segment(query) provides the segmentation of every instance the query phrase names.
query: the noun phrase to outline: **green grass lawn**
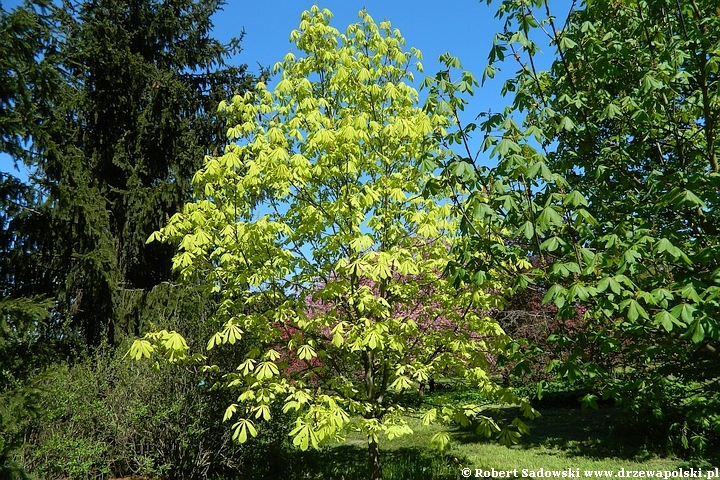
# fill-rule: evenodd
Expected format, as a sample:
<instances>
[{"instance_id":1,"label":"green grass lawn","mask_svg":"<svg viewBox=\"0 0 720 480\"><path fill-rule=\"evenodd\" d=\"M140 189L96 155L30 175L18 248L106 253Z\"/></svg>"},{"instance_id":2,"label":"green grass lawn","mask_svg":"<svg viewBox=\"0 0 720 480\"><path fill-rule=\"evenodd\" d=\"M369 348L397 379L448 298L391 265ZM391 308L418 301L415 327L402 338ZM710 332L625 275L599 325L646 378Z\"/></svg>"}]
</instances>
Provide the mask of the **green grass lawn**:
<instances>
[{"instance_id":1,"label":"green grass lawn","mask_svg":"<svg viewBox=\"0 0 720 480\"><path fill-rule=\"evenodd\" d=\"M673 470L678 468L709 467L707 462L693 462L653 454L635 432L623 426L622 415L618 408L602 407L597 411L582 411L578 408L547 408L541 410L542 416L530 423L531 434L523 437L518 445L507 448L479 438L473 432L457 431L452 432L453 446L442 455L429 447L431 436L440 430L440 426L424 426L416 419L408 420L416 434L382 442L384 472L386 480L405 479L462 479L461 468L481 469L490 470L537 469L554 470L578 469L584 479L584 470ZM367 449L364 438L352 435L342 444L329 447L319 452L297 452L292 459L293 471L292 478L319 479L367 479Z\"/></svg>"}]
</instances>

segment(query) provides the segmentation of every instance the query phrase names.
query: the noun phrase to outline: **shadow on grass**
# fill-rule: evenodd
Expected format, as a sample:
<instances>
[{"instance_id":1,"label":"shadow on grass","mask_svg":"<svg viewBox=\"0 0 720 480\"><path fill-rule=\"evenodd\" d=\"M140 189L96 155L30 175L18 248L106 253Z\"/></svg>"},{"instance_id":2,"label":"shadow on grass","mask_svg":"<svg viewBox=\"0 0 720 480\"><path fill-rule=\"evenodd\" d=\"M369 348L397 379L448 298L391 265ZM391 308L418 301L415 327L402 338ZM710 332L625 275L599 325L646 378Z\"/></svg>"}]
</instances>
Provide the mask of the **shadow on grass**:
<instances>
[{"instance_id":1,"label":"shadow on grass","mask_svg":"<svg viewBox=\"0 0 720 480\"><path fill-rule=\"evenodd\" d=\"M531 433L521 438L519 447L526 449L544 448L562 451L566 456L580 456L593 459L616 458L627 460L642 461L654 456L649 450L644 438L640 433L623 424L623 414L621 409L612 407L601 407L597 410L589 410L583 411L579 408L557 408L541 409L542 416L532 421L527 422ZM453 434L453 439L460 443L482 443L486 442L472 431L458 431ZM509 421L518 414L514 409L506 409L503 416Z\"/></svg>"},{"instance_id":2,"label":"shadow on grass","mask_svg":"<svg viewBox=\"0 0 720 480\"><path fill-rule=\"evenodd\" d=\"M368 459L368 452L366 446L352 445L343 445L319 451L292 452L292 474L289 478L307 479L350 480L369 478ZM418 478L433 480L445 480L456 479L458 474L458 468L453 466L454 460L447 456L429 453L420 449L408 448L400 448L389 451L382 451L383 474L385 480L401 480Z\"/></svg>"}]
</instances>

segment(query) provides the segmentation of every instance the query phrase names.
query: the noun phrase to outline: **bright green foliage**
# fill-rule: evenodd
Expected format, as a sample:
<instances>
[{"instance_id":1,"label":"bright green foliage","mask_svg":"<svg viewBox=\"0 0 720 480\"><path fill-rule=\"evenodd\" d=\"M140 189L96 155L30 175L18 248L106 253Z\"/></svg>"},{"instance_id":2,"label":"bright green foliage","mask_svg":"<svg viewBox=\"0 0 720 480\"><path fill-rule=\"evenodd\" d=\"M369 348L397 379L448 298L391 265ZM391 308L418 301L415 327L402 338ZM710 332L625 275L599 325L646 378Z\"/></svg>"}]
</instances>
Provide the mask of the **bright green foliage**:
<instances>
[{"instance_id":1,"label":"bright green foliage","mask_svg":"<svg viewBox=\"0 0 720 480\"><path fill-rule=\"evenodd\" d=\"M297 413L292 442L302 449L314 448L354 427L365 433L377 460L377 442L381 436L394 437L411 433L403 417L409 410L401 404L401 395L438 374L467 380L495 400L514 403L520 400L487 377L488 355L503 348L507 338L495 322L479 312L500 304L500 297L467 285L458 290L439 276L448 259L448 248L456 233L450 204L421 192L434 179L431 166L443 161L446 153L434 139L433 132L442 134L451 121L446 115L428 114L417 106L418 94L409 84L419 51L405 52L403 37L386 22L376 25L365 11L360 12L361 23L350 25L344 35L329 26L330 12L315 7L302 15L301 27L290 34L297 50L275 66L278 84L272 92L263 85L219 107L230 115L229 144L221 157L210 157L193 179L198 198L149 239L179 243L174 265L183 278L203 278L222 301L215 317L220 327L206 347L243 342L254 347L235 372L226 373L223 384L239 392L237 403L228 407L225 418L233 421L234 439L243 442L256 435L261 423L271 417L270 405L280 401L284 411ZM444 420L467 424L474 419L489 436L513 439L477 406L445 405L426 413L427 421ZM157 349L169 356L184 355L185 347L171 331L137 341L131 356L138 358ZM415 317L402 313L415 311L419 290L431 283L435 291ZM451 326L437 329L429 325L442 317ZM370 470L378 477L379 460ZM499 291L503 287L497 282L488 285ZM523 403L530 418L536 413Z\"/></svg>"},{"instance_id":2,"label":"bright green foliage","mask_svg":"<svg viewBox=\"0 0 720 480\"><path fill-rule=\"evenodd\" d=\"M464 267L483 272L499 262L532 253L538 268L518 278L518 288L532 281L547 288L546 302L553 302L565 319L584 315L584 333L577 338L553 338L573 351L568 361L555 365L568 380L589 383L605 398L614 398L637 413L651 415L687 446L702 449L720 434L720 325L720 237L717 225L720 184L717 137L720 112L718 65L720 58L720 15L715 1L598 1L587 2L571 14L563 30L545 11L546 1L503 2L499 13L507 17L506 31L496 37L486 76L493 76L495 62L514 57L522 65L518 75L505 83L504 92L514 94L513 105L503 113L489 116L481 127L485 134L484 148L499 161L497 168L465 182L475 189L465 205L476 221L493 224L492 231L515 240L501 245L475 229L473 222L464 223L471 251L494 251L489 263L465 256ZM536 71L538 45L527 39L546 31L558 55L550 71ZM458 101L451 90L435 84L436 93Z\"/></svg>"}]
</instances>

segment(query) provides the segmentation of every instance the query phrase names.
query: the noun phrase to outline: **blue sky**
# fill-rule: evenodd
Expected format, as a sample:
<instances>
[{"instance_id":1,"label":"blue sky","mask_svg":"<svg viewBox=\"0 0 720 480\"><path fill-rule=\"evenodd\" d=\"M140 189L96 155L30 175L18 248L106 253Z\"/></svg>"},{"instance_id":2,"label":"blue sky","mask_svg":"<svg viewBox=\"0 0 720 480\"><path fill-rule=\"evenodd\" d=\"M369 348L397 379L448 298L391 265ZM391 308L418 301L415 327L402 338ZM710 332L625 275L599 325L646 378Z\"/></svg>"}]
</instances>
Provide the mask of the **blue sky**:
<instances>
[{"instance_id":1,"label":"blue sky","mask_svg":"<svg viewBox=\"0 0 720 480\"><path fill-rule=\"evenodd\" d=\"M475 0L456 0L452 2L453 9L442 8L437 0L391 1L363 0L359 1L331 0L316 4L321 8L327 8L334 13L332 24L342 32L350 24L358 21L357 13L364 6L377 23L386 19L401 31L407 42L407 47L418 47L423 53L427 73L432 74L437 68L436 60L441 53L447 52L460 57L466 67L471 70L481 72L484 66L494 33L502 28L501 22L494 18L495 6L488 6ZM244 27L246 33L241 56L252 67L257 62L266 66L280 59L290 50L289 33L299 25L301 12L310 7L313 3L294 0L277 0L272 3L272 8L257 8L257 2L243 0L234 0L224 7L224 11L217 14L215 20L218 38L227 38Z\"/></svg>"},{"instance_id":2,"label":"blue sky","mask_svg":"<svg viewBox=\"0 0 720 480\"><path fill-rule=\"evenodd\" d=\"M495 33L502 31L502 22L494 17L499 0L488 6L485 1L471 0L455 0L444 2L436 0L330 0L316 3L321 8L327 8L335 14L331 24L342 32L348 25L358 21L357 13L364 7L377 23L386 19L400 30L406 41L407 48L416 47L422 51L425 75L432 75L441 68L436 59L445 51L460 58L464 69L471 71L479 80L487 63L487 58ZM232 59L231 63L245 63L253 73L259 70L258 66L271 67L292 49L288 34L299 25L301 12L313 6L312 1L284 0L265 1L251 0L231 0L215 15L213 36L225 42L244 30L243 51ZM507 63L500 74L475 92L465 112L464 122L472 121L479 112L500 111L511 100L500 96L501 83L517 70L517 64ZM564 20L568 0L556 0L552 3L558 7L556 15ZM12 163L8 157L0 154L0 171L13 171ZM15 0L2 2L3 7L8 10L20 2ZM548 66L552 56L546 55L540 65ZM424 76L416 75L418 85ZM482 162L489 165L490 161L486 159Z\"/></svg>"}]
</instances>

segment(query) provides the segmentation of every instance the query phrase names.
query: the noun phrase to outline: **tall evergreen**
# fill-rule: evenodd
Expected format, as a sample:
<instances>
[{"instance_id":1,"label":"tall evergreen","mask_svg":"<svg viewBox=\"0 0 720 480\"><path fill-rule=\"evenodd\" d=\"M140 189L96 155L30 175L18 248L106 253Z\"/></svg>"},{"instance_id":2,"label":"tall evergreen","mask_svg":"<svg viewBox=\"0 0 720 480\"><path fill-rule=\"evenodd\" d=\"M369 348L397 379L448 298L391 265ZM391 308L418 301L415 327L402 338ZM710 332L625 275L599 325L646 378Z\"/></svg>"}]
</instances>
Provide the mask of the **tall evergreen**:
<instances>
[{"instance_id":1,"label":"tall evergreen","mask_svg":"<svg viewBox=\"0 0 720 480\"><path fill-rule=\"evenodd\" d=\"M38 271L33 276L44 280L31 293L56 298L50 324L66 327L87 345L97 345L104 337L113 342L119 332L135 333L145 294L159 283L170 280L171 249L153 244L145 246L145 240L190 198L190 180L206 155L223 143L224 125L216 113L216 104L253 84L256 78L246 73L246 66L228 66L227 59L239 50L239 37L226 45L211 37L211 17L224 3L217 0L97 0L76 2L64 1L61 7L48 6L50 34L24 62L54 66L41 78L58 87L24 115L23 123L34 126L26 135L25 151L2 148L24 161L32 170L30 182L35 188L33 247ZM37 20L43 18L38 7L25 12ZM14 101L7 110L18 110L23 104Z\"/></svg>"},{"instance_id":2,"label":"tall evergreen","mask_svg":"<svg viewBox=\"0 0 720 480\"><path fill-rule=\"evenodd\" d=\"M43 353L53 349L52 345L40 341L40 337L58 338L57 332L50 334L47 329L52 322L47 322L53 304L47 294L51 269L45 267L46 263L43 259L43 238L47 230L47 217L38 210L41 192L17 178L13 171L0 173L0 389L4 389L16 379L33 371L35 366L40 366L48 360ZM54 51L53 22L48 8L49 0L36 0L31 7L17 8L10 12L0 9L0 67L3 73L0 77L0 151L13 157L16 162L32 157L26 146L45 126L53 102L59 92L61 77L53 64L50 52Z\"/></svg>"}]
</instances>

